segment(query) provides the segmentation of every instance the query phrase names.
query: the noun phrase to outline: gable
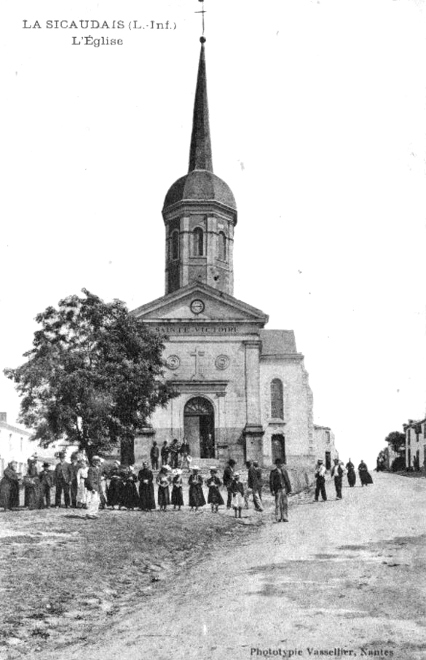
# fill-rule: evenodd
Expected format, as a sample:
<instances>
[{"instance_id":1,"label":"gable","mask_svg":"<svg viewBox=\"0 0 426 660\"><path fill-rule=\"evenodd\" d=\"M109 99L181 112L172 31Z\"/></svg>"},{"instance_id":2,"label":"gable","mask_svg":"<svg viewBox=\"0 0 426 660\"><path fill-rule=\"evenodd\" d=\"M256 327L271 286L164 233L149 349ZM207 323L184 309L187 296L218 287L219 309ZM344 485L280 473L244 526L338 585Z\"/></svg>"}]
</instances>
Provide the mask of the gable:
<instances>
[{"instance_id":1,"label":"gable","mask_svg":"<svg viewBox=\"0 0 426 660\"><path fill-rule=\"evenodd\" d=\"M250 306L234 297L219 291L205 284L197 283L187 286L131 311L134 315L144 321L161 321L168 320L172 321L221 322L255 322L263 326L268 321L268 317L262 311Z\"/></svg>"}]
</instances>

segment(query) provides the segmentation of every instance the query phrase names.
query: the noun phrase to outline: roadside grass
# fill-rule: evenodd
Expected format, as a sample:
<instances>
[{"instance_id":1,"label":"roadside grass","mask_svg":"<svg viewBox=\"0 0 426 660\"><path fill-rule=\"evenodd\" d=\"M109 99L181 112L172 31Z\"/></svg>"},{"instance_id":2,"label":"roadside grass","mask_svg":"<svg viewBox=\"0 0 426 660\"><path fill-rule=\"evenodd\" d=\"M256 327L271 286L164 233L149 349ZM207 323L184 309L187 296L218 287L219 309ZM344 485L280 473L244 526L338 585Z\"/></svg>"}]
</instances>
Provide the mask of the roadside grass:
<instances>
[{"instance_id":1,"label":"roadside grass","mask_svg":"<svg viewBox=\"0 0 426 660\"><path fill-rule=\"evenodd\" d=\"M178 511L144 513L139 511L102 511L98 520L85 520L75 510L51 509L38 511L19 510L0 514L1 527L0 536L0 659L27 657L48 648L57 649L100 633L104 627L134 608L149 607L149 599L184 570L211 553L216 548L239 540L263 520L254 516L238 521L225 511L221 513Z\"/></svg>"}]
</instances>

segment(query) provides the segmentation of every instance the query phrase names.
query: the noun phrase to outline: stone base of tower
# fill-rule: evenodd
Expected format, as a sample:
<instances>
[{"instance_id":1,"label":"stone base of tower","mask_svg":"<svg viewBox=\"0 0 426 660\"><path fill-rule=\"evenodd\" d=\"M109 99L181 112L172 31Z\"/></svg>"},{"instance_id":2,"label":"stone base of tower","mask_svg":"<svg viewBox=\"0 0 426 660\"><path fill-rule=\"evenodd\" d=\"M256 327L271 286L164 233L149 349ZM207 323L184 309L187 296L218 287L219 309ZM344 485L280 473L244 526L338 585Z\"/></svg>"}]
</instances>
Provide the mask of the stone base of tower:
<instances>
[{"instance_id":1,"label":"stone base of tower","mask_svg":"<svg viewBox=\"0 0 426 660\"><path fill-rule=\"evenodd\" d=\"M263 465L264 454L263 447L263 441L264 431L261 425L246 425L243 432L245 444L245 461L257 461L261 467Z\"/></svg>"}]
</instances>

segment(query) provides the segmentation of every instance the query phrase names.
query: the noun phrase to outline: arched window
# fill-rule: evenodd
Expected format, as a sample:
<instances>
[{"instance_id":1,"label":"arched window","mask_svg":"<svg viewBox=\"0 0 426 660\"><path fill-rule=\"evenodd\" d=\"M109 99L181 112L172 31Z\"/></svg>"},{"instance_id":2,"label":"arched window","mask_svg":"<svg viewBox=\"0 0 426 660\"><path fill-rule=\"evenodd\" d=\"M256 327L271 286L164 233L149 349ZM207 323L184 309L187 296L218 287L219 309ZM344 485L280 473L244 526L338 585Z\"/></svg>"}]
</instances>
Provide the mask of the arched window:
<instances>
[{"instance_id":1,"label":"arched window","mask_svg":"<svg viewBox=\"0 0 426 660\"><path fill-rule=\"evenodd\" d=\"M281 379L274 379L271 383L271 417L275 418L284 419L283 391L283 385Z\"/></svg>"},{"instance_id":2,"label":"arched window","mask_svg":"<svg viewBox=\"0 0 426 660\"><path fill-rule=\"evenodd\" d=\"M174 230L172 233L171 238L171 260L175 260L179 259L179 234L178 230Z\"/></svg>"},{"instance_id":3,"label":"arched window","mask_svg":"<svg viewBox=\"0 0 426 660\"><path fill-rule=\"evenodd\" d=\"M225 232L219 232L218 240L219 244L218 257L221 260L226 261L226 237L224 233Z\"/></svg>"},{"instance_id":4,"label":"arched window","mask_svg":"<svg viewBox=\"0 0 426 660\"><path fill-rule=\"evenodd\" d=\"M203 231L200 227L196 227L193 232L193 256L204 256L204 242Z\"/></svg>"}]
</instances>

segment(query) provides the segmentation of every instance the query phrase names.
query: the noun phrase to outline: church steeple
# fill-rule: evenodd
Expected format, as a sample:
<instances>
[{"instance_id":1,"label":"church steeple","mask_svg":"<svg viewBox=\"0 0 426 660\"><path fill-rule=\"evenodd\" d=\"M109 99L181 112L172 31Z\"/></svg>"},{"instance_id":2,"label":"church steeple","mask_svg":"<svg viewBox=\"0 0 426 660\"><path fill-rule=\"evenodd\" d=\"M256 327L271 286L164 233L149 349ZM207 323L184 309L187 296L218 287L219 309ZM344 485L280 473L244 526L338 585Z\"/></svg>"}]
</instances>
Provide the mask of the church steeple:
<instances>
[{"instance_id":1,"label":"church steeple","mask_svg":"<svg viewBox=\"0 0 426 660\"><path fill-rule=\"evenodd\" d=\"M237 211L234 197L228 185L213 172L207 89L205 52L205 37L200 37L201 46L194 105L188 174L177 180L168 191L163 205L163 216L166 228L166 295L193 282L202 282L231 295L233 294L233 246L234 230L237 220Z\"/></svg>"},{"instance_id":2,"label":"church steeple","mask_svg":"<svg viewBox=\"0 0 426 660\"><path fill-rule=\"evenodd\" d=\"M201 37L201 47L198 72L194 106L192 131L188 172L195 170L206 170L213 173L211 140L210 133L207 88L204 37Z\"/></svg>"}]
</instances>

